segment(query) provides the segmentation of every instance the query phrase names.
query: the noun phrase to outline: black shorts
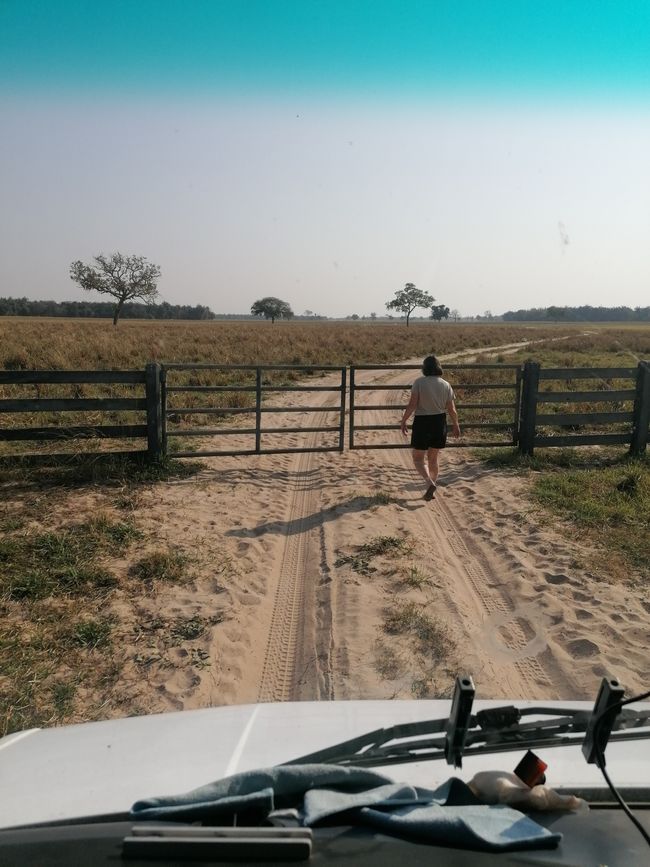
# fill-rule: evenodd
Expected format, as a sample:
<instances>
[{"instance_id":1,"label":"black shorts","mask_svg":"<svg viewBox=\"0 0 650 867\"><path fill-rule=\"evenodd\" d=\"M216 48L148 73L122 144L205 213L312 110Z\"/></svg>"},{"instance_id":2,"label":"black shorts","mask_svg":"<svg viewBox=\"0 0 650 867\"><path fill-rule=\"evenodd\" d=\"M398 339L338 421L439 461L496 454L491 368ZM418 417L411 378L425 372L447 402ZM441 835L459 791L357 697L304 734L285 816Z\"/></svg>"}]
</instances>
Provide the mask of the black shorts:
<instances>
[{"instance_id":1,"label":"black shorts","mask_svg":"<svg viewBox=\"0 0 650 867\"><path fill-rule=\"evenodd\" d=\"M411 447L418 450L426 450L429 448L441 449L446 447L447 428L446 413L440 414L415 416L413 423L411 435Z\"/></svg>"}]
</instances>

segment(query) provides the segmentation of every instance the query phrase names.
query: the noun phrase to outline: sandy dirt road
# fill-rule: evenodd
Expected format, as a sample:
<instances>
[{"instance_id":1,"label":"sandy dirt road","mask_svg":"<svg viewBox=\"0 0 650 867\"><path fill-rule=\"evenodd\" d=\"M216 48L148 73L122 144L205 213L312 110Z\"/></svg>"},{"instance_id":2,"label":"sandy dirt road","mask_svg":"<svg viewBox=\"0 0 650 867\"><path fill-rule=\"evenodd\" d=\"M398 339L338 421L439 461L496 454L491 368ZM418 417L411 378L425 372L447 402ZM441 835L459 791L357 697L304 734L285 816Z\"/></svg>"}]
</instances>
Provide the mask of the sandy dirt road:
<instances>
[{"instance_id":1,"label":"sandy dirt road","mask_svg":"<svg viewBox=\"0 0 650 867\"><path fill-rule=\"evenodd\" d=\"M470 672L484 698L591 698L603 674L617 675L630 691L642 686L650 651L647 602L591 570L591 550L545 523L530 509L523 478L486 467L461 448L443 453L438 493L432 503L422 501L423 485L413 471L409 449L208 458L198 477L149 489L143 521L164 540L196 554L195 578L187 585L120 602L127 684L145 711L262 701L429 697L447 694L456 672ZM156 652L156 637L141 627L162 615L213 615L214 626L193 645ZM444 628L444 647L428 647L406 629L398 634L387 628L391 615L407 606ZM322 413L276 413L275 426L331 425L335 393L292 394L290 403L324 407ZM379 554L360 571L343 559L379 537L405 538L411 546L394 557ZM372 392L373 403L395 403L393 440L406 394L393 390ZM364 372L364 381L385 384L410 382L412 372ZM316 444L323 434L290 434L282 440L288 445ZM367 413L365 423L387 423L393 413Z\"/></svg>"}]
</instances>

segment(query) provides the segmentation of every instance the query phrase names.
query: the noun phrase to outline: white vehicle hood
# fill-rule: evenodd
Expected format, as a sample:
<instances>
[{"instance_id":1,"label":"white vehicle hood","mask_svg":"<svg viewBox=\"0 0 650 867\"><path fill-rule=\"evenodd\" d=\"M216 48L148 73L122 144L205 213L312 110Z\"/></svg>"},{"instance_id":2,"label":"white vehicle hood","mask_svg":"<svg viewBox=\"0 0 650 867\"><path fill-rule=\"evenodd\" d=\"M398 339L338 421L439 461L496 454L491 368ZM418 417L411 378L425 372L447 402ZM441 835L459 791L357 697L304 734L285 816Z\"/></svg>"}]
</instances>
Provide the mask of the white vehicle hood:
<instances>
[{"instance_id":1,"label":"white vehicle hood","mask_svg":"<svg viewBox=\"0 0 650 867\"><path fill-rule=\"evenodd\" d=\"M394 724L446 717L450 709L450 701L337 701L264 704L221 707L25 731L0 739L0 828L116 813L126 813L135 801L149 797L177 794L242 771L272 766L367 732ZM454 775L469 780L477 770L513 770L524 751L475 756L464 760L462 771L454 770L442 760L395 765L381 770L395 780L432 788ZM603 778L596 767L586 763L578 746L537 750L549 766L547 777L549 785L565 789L573 787L603 787ZM610 744L607 751L609 772L620 788L647 788L650 778L650 739ZM541 702L476 701L473 710L513 703L523 707ZM576 702L544 702L545 706L592 708L592 704Z\"/></svg>"}]
</instances>

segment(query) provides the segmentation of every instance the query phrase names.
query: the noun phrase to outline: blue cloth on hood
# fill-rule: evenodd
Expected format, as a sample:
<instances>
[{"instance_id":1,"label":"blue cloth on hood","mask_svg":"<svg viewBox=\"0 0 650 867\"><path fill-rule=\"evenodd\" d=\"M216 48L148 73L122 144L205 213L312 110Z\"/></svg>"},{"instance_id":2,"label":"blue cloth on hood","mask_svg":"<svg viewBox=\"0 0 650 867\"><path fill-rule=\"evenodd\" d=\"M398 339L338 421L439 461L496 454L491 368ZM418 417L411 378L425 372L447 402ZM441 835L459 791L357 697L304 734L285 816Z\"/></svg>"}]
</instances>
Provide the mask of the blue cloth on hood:
<instances>
[{"instance_id":1,"label":"blue cloth on hood","mask_svg":"<svg viewBox=\"0 0 650 867\"><path fill-rule=\"evenodd\" d=\"M482 806L463 781L452 778L434 790L394 783L382 774L361 768L326 765L291 765L241 773L176 796L152 798L136 802L131 809L131 817L140 820L167 820L176 821L223 820L244 814L266 818L277 809L298 808L302 824L311 826L322 822L371 826L385 832L415 840L470 849L505 851L556 846L561 841L561 834L551 832L518 811L503 805Z\"/></svg>"}]
</instances>

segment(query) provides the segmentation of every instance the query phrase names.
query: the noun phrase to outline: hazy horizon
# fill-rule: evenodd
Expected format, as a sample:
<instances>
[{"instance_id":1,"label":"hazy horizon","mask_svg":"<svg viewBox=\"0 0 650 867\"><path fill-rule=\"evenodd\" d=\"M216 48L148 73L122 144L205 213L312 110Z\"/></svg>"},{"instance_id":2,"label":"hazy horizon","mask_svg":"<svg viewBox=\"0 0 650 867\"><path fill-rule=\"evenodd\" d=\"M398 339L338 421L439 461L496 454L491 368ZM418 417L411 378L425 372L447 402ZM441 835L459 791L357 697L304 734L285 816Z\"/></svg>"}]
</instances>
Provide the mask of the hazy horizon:
<instances>
[{"instance_id":1,"label":"hazy horizon","mask_svg":"<svg viewBox=\"0 0 650 867\"><path fill-rule=\"evenodd\" d=\"M55 300L103 300L78 288L67 276L70 262L116 251L143 255L161 267L160 294L169 303L205 304L218 313L246 313L257 298L272 294L288 301L296 314L309 310L328 316L383 314L395 291L411 281L463 316L547 306L647 306L649 302L650 69L647 63L650 6L642 2L616 3L451 2L398 4L393 2L195 2L187 9L171 1L102 4L6 0L0 6L0 177L4 206L1 219L0 295Z\"/></svg>"}]
</instances>

